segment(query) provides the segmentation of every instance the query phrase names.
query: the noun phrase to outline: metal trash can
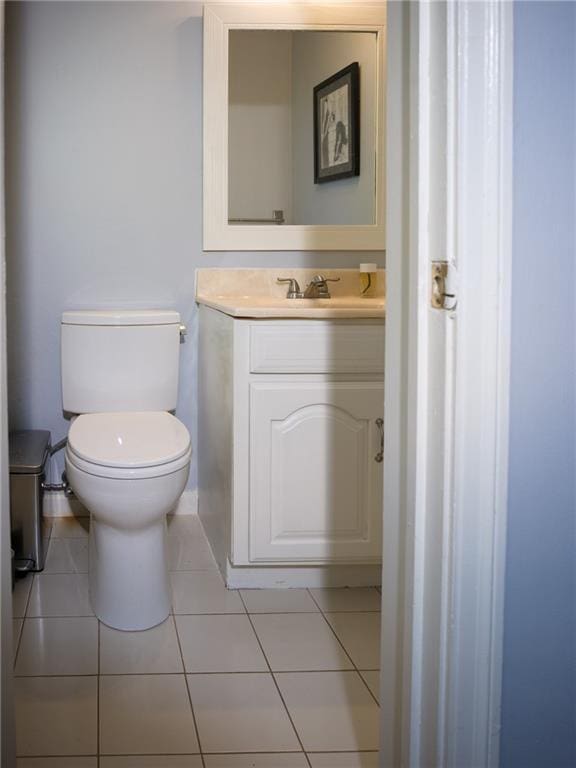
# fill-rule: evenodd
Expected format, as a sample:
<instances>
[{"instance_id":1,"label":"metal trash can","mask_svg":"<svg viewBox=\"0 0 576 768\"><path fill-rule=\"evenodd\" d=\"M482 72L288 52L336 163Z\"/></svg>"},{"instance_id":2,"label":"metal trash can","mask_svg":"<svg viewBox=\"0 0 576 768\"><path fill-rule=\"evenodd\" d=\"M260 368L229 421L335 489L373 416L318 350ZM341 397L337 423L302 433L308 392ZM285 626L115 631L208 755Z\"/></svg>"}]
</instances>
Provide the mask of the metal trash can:
<instances>
[{"instance_id":1,"label":"metal trash can","mask_svg":"<svg viewBox=\"0 0 576 768\"><path fill-rule=\"evenodd\" d=\"M43 509L43 485L46 479L47 466L50 455L50 432L42 430L24 430L9 433L10 490L10 503L12 547L15 551L14 562L17 571L41 571L44 567L45 558L42 521Z\"/></svg>"}]
</instances>

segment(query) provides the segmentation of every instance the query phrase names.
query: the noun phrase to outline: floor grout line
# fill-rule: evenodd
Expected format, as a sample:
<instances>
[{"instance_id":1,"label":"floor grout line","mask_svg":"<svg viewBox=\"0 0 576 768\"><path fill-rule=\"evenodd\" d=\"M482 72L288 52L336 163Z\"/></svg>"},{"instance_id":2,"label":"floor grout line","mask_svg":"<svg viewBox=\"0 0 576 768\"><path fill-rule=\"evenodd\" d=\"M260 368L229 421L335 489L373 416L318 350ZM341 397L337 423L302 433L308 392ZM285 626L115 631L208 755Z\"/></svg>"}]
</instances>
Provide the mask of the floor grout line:
<instances>
[{"instance_id":1,"label":"floor grout line","mask_svg":"<svg viewBox=\"0 0 576 768\"><path fill-rule=\"evenodd\" d=\"M363 684L368 691L370 695L374 700L380 709L380 703L370 688L362 675L360 670L346 649L343 643L338 636L331 624L326 617L326 613L337 613L332 611L324 611L319 606L321 615L327 624L352 664L357 674L360 678ZM355 612L358 613L372 613L370 612ZM361 670L364 671L373 671L371 670Z\"/></svg>"},{"instance_id":2,"label":"floor grout line","mask_svg":"<svg viewBox=\"0 0 576 768\"><path fill-rule=\"evenodd\" d=\"M47 614L19 616L13 616L13 619L63 619L86 618L96 618L95 614ZM169 615L178 616L227 616L238 615L245 616L248 612L242 611L226 611L186 613L179 612L175 613L171 611ZM250 615L258 616L275 615L316 615L323 612L304 611L300 612L294 611L282 612L276 611L272 612L252 611ZM344 614L349 615L353 615L361 613L380 613L375 611L359 612L358 611L348 612L341 611L337 612L330 611L329 614L335 613L339 615Z\"/></svg>"},{"instance_id":3,"label":"floor grout line","mask_svg":"<svg viewBox=\"0 0 576 768\"><path fill-rule=\"evenodd\" d=\"M18 638L16 650L13 656L13 675L16 669L16 665L20 651L26 620L27 622L26 616L23 617L13 617L13 621L16 620L21 620L22 624ZM29 594L28 598L31 596ZM31 593L31 587L30 590Z\"/></svg>"},{"instance_id":4,"label":"floor grout line","mask_svg":"<svg viewBox=\"0 0 576 768\"><path fill-rule=\"evenodd\" d=\"M361 754L376 754L378 750L364 749L340 749L336 750L326 749L321 750L315 749L311 749L306 752L302 750L275 750L269 749L265 751L250 751L242 750L234 752L224 751L212 751L204 752L203 755L210 756L265 755L303 755L330 754L348 754L352 755ZM201 756L201 752L172 752L168 754L165 752L148 752L144 753L105 753L99 757L178 757ZM80 753L76 754L58 754L25 756L19 755L20 758L38 760L36 759L56 758L97 757L96 753Z\"/></svg>"},{"instance_id":5,"label":"floor grout line","mask_svg":"<svg viewBox=\"0 0 576 768\"><path fill-rule=\"evenodd\" d=\"M168 754L164 752L130 753L108 753L99 756L94 753L62 754L39 755L23 756L18 754L18 758L30 760L64 758L69 759L78 758L119 757L123 758L136 757L195 757L204 755L209 756L233 756L256 755L302 755L333 754L348 754L352 755L361 754L377 754L377 750L362 749L348 750L344 749L334 750L327 749L321 750L311 749L306 752L302 750L269 750L257 752L243 750L235 752L217 751L203 752L182 752L176 753L172 752Z\"/></svg>"},{"instance_id":6,"label":"floor grout line","mask_svg":"<svg viewBox=\"0 0 576 768\"><path fill-rule=\"evenodd\" d=\"M175 629L182 672L118 672L103 676L101 664L101 624L98 620L97 675L50 675L17 675L21 678L97 677L97 711L96 724L97 730L96 755L77 755L95 757L98 766L101 762L100 723L100 682L103 677L172 676L183 675L194 725L199 751L192 753L179 753L183 755L199 755L202 767L206 768L205 755L217 755L284 754L303 755L307 765L311 768L311 761L308 755L323 753L377 754L377 750L372 749L306 750L281 691L278 681L255 627L253 616L270 615L315 615L320 613L351 664L352 669L318 669L284 670L291 673L311 674L354 672L358 675L378 706L378 701L362 676L362 672L378 672L374 669L361 669L354 661L328 619L327 614L381 613L377 611L335 610L324 610L309 588L303 588L317 608L313 611L255 611L251 615L240 589L233 590L239 597L244 610L228 612L175 613L172 607L170 617ZM301 749L231 752L203 751L188 678L200 675L256 675L270 675ZM268 671L239 671L187 672L177 621L178 616L247 616L266 664ZM26 621L30 619L55 619L96 618L94 614L39 616L28 616L36 574L32 574L32 582L27 596L24 617L14 617L22 619L22 628L14 661L14 665L19 655ZM171 569L171 573L220 573L217 567L206 568ZM86 572L68 571L56 571L39 575L52 576L68 575L87 576ZM58 538L82 540L88 537L52 537L53 525L50 530L49 542ZM190 532L192 538L206 538L204 533ZM162 752L146 754L153 756L165 756Z\"/></svg>"},{"instance_id":7,"label":"floor grout line","mask_svg":"<svg viewBox=\"0 0 576 768\"><path fill-rule=\"evenodd\" d=\"M97 661L97 704L96 733L97 757L97 764L100 765L100 738L101 734L100 723L100 694L101 650L101 623L98 619L97 630L97 652L98 656Z\"/></svg>"},{"instance_id":8,"label":"floor grout line","mask_svg":"<svg viewBox=\"0 0 576 768\"><path fill-rule=\"evenodd\" d=\"M322 610L318 602L315 598L310 588L307 588L306 590L308 594L321 613L322 613Z\"/></svg>"},{"instance_id":9,"label":"floor grout line","mask_svg":"<svg viewBox=\"0 0 576 768\"><path fill-rule=\"evenodd\" d=\"M171 616L174 625L182 666L184 677L184 684L185 684L192 715L199 751L203 768L205 768L205 764L199 730L190 689L187 678L186 666L183 653L181 640L179 634L178 627L175 616Z\"/></svg>"},{"instance_id":10,"label":"floor grout line","mask_svg":"<svg viewBox=\"0 0 576 768\"><path fill-rule=\"evenodd\" d=\"M37 576L37 573L32 573L32 578L26 601L24 612L24 618L28 618L28 613L32 596L32 594Z\"/></svg>"},{"instance_id":11,"label":"floor grout line","mask_svg":"<svg viewBox=\"0 0 576 768\"><path fill-rule=\"evenodd\" d=\"M24 674L14 674L13 677L17 679L75 678L104 677L139 677L144 676L148 677L185 676L201 676L236 675L241 676L256 675L281 674L312 674L356 672L360 674L370 672L381 672L377 669L349 668L345 669L339 668L332 668L322 669L312 668L310 669L301 669L234 671L228 671L162 672L126 672L104 673L49 673L28 675Z\"/></svg>"},{"instance_id":12,"label":"floor grout line","mask_svg":"<svg viewBox=\"0 0 576 768\"><path fill-rule=\"evenodd\" d=\"M238 590L238 594L244 606L249 621L259 646L266 662L268 669L277 691L293 729L309 767L311 768L311 764L305 751L303 743L290 713L272 669L268 658L258 635L250 614L248 611L240 590Z\"/></svg>"},{"instance_id":13,"label":"floor grout line","mask_svg":"<svg viewBox=\"0 0 576 768\"><path fill-rule=\"evenodd\" d=\"M59 620L74 619L96 619L95 614L78 614L56 615L47 615L30 615L25 618L29 620L36 619L55 619Z\"/></svg>"}]
</instances>

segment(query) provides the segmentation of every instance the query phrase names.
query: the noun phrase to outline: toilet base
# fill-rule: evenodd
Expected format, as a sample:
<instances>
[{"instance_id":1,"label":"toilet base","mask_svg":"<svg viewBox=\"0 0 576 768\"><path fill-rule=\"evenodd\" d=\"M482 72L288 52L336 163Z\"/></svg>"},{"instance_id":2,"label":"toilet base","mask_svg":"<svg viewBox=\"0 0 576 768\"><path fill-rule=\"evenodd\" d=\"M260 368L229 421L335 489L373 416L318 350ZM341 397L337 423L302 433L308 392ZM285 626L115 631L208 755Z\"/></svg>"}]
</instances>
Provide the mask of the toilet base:
<instances>
[{"instance_id":1,"label":"toilet base","mask_svg":"<svg viewBox=\"0 0 576 768\"><path fill-rule=\"evenodd\" d=\"M100 522L92 515L89 539L90 556L89 574L90 597L94 613L103 623L113 628L126 631L145 630L163 622L170 613L171 599L166 550L166 518L162 517L158 522L145 528L123 531Z\"/></svg>"}]
</instances>

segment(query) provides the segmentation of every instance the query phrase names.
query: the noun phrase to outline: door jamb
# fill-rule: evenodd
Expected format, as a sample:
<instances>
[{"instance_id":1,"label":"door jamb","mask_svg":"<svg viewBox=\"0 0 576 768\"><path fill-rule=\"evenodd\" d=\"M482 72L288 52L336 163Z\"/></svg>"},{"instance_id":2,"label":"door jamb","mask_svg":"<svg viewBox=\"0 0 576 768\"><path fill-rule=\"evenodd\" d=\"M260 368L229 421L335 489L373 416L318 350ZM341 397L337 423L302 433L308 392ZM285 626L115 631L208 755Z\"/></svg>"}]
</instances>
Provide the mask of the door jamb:
<instances>
[{"instance_id":1,"label":"door jamb","mask_svg":"<svg viewBox=\"0 0 576 768\"><path fill-rule=\"evenodd\" d=\"M386 425L382 595L381 766L498 766L499 746L507 480L512 199L512 4L495 0L478 3L390 3L388 10L388 132L387 311L385 381ZM447 449L445 500L441 519L428 526L426 499L428 452L432 444L426 430L427 365L430 354L426 314L429 310L429 254L433 252L431 228L423 225L432 209L421 210L430 201L418 194L423 185L443 198L445 213L445 259L458 267L458 320L452 369L453 393L442 439ZM441 558L443 581L433 586L445 606L439 634L422 632L428 590L418 590L418 574L423 573L426 558ZM445 162L440 172L432 160L434 148L425 132L432 110L445 109ZM423 727L435 723L435 738L430 740ZM440 540L429 532L435 526L446 533ZM424 659L437 659L437 663L426 669Z\"/></svg>"},{"instance_id":2,"label":"door jamb","mask_svg":"<svg viewBox=\"0 0 576 768\"><path fill-rule=\"evenodd\" d=\"M13 654L12 594L11 590L12 574L8 480L9 475L6 351L6 301L5 226L4 155L0 160L0 373L0 765L9 767L15 765L15 735L12 668ZM0 0L0 102L2 106L2 116L4 116L4 63L5 41L5 0ZM0 141L4 147L4 119L0 126Z\"/></svg>"}]
</instances>

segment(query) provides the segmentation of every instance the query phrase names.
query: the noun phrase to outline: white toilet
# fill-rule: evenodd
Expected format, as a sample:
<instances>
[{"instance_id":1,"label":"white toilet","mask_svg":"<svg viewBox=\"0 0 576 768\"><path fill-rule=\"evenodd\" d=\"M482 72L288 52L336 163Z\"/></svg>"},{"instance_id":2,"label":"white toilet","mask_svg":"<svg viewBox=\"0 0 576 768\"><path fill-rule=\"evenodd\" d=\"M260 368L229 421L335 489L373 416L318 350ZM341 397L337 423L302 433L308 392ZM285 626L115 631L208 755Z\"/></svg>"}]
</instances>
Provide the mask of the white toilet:
<instances>
[{"instance_id":1,"label":"white toilet","mask_svg":"<svg viewBox=\"0 0 576 768\"><path fill-rule=\"evenodd\" d=\"M176 407L178 384L180 328L180 315L173 311L148 310L144 311L75 311L62 313L61 333L63 410L73 415L66 450L66 472L71 488L91 514L89 565L90 596L95 615L109 626L123 630L142 630L160 623L168 616L171 603L166 554L166 514L174 508L185 487L189 472L191 451L190 436L185 426L169 412Z\"/></svg>"}]
</instances>

